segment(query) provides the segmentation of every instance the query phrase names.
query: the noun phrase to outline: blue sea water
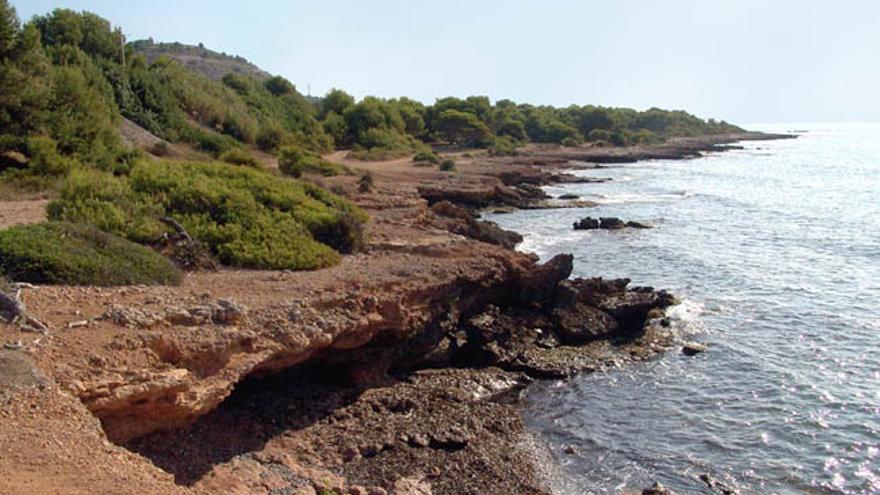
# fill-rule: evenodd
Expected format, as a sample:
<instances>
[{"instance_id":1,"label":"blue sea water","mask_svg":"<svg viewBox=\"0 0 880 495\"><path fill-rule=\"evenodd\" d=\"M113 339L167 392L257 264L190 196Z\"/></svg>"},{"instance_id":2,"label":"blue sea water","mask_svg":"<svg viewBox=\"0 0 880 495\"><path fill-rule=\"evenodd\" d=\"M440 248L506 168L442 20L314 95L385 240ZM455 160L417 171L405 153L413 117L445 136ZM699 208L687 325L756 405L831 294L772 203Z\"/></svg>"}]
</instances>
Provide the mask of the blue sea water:
<instances>
[{"instance_id":1,"label":"blue sea water","mask_svg":"<svg viewBox=\"0 0 880 495\"><path fill-rule=\"evenodd\" d=\"M576 172L586 177L612 177L612 182L548 187L549 194L575 193L600 205L586 209L524 211L487 217L525 236L519 248L547 258L563 251L575 254L575 276L630 277L634 284L670 289L684 301L672 311L680 338L708 344L708 352L691 358L674 351L632 368L582 376L566 383L544 383L532 389L523 408L527 425L549 448L561 471L552 481L560 493L616 493L646 487L656 480L679 493L712 493L698 477L702 473L743 493L824 493L859 494L880 493L880 124L790 124L751 127L772 132L799 131L799 139L742 143L746 149L712 154L689 161L654 161ZM573 231L571 222L586 216L613 216L655 224L652 230Z\"/></svg>"}]
</instances>

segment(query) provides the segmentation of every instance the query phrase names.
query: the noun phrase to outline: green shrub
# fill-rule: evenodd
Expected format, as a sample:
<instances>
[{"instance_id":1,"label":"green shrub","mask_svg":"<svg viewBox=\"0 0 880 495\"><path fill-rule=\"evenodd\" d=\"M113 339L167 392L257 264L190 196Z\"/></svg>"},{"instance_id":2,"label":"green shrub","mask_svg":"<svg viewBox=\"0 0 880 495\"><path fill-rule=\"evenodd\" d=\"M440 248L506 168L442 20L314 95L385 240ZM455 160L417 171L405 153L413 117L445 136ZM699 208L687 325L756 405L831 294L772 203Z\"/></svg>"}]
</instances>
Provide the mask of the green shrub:
<instances>
[{"instance_id":1,"label":"green shrub","mask_svg":"<svg viewBox=\"0 0 880 495\"><path fill-rule=\"evenodd\" d=\"M565 147L576 147L580 144L579 140L576 139L572 137L565 137L561 142L560 144Z\"/></svg>"},{"instance_id":2,"label":"green shrub","mask_svg":"<svg viewBox=\"0 0 880 495\"><path fill-rule=\"evenodd\" d=\"M150 153L158 157L163 157L167 156L171 154L171 149L169 145L166 141L159 141L149 148Z\"/></svg>"},{"instance_id":3,"label":"green shrub","mask_svg":"<svg viewBox=\"0 0 880 495\"><path fill-rule=\"evenodd\" d=\"M516 156L518 153L517 148L519 144L516 140L508 136L500 136L495 138L493 145L489 149L489 154L493 156Z\"/></svg>"},{"instance_id":4,"label":"green shrub","mask_svg":"<svg viewBox=\"0 0 880 495\"><path fill-rule=\"evenodd\" d=\"M239 149L232 149L225 152L219 157L221 161L235 165L244 166L254 168L260 168L259 162L249 153L246 150L238 148Z\"/></svg>"},{"instance_id":5,"label":"green shrub","mask_svg":"<svg viewBox=\"0 0 880 495\"><path fill-rule=\"evenodd\" d=\"M214 133L202 131L196 131L195 140L196 147L200 150L208 153L215 157L218 157L227 151L240 145L231 137Z\"/></svg>"},{"instance_id":6,"label":"green shrub","mask_svg":"<svg viewBox=\"0 0 880 495\"><path fill-rule=\"evenodd\" d=\"M645 129L644 129L628 134L627 141L632 144L656 144L660 143L664 140L655 133Z\"/></svg>"},{"instance_id":7,"label":"green shrub","mask_svg":"<svg viewBox=\"0 0 880 495\"><path fill-rule=\"evenodd\" d=\"M316 186L296 180L280 178L265 171L219 163L192 163L160 161L139 163L128 177L117 177L92 171L75 172L61 190L61 199L49 204L50 219L91 224L118 235L143 243L159 243L168 229L158 218L171 217L181 223L194 238L206 244L221 263L233 266L263 269L314 269L332 265L340 261L339 252L346 253L358 250L363 243L362 224L368 219L363 212L340 197Z\"/></svg>"},{"instance_id":8,"label":"green shrub","mask_svg":"<svg viewBox=\"0 0 880 495\"><path fill-rule=\"evenodd\" d=\"M415 154L413 158L413 162L425 162L433 164L439 164L441 160L439 156L435 152L431 151L422 151Z\"/></svg>"},{"instance_id":9,"label":"green shrub","mask_svg":"<svg viewBox=\"0 0 880 495\"><path fill-rule=\"evenodd\" d=\"M256 136L255 143L261 150L269 152L274 151L282 145L286 139L284 130L278 125L269 124L261 127Z\"/></svg>"},{"instance_id":10,"label":"green shrub","mask_svg":"<svg viewBox=\"0 0 880 495\"><path fill-rule=\"evenodd\" d=\"M39 224L13 227L0 232L0 272L13 281L48 284L113 286L118 285L137 285L180 284L183 275L168 259L150 249L101 231L91 226L59 222L50 222Z\"/></svg>"},{"instance_id":11,"label":"green shrub","mask_svg":"<svg viewBox=\"0 0 880 495\"><path fill-rule=\"evenodd\" d=\"M613 135L612 131L604 129L593 129L588 135L588 139L591 141L599 142L599 141L607 143L611 141Z\"/></svg>"},{"instance_id":12,"label":"green shrub","mask_svg":"<svg viewBox=\"0 0 880 495\"><path fill-rule=\"evenodd\" d=\"M455 169L455 163L452 159L447 159L442 162L439 167L440 172L441 171L454 171Z\"/></svg>"},{"instance_id":13,"label":"green shrub","mask_svg":"<svg viewBox=\"0 0 880 495\"><path fill-rule=\"evenodd\" d=\"M278 159L279 168L283 174L298 178L305 173L319 174L323 176L332 176L349 174L351 172L344 167L322 159L319 155L295 146L287 146L279 150Z\"/></svg>"},{"instance_id":14,"label":"green shrub","mask_svg":"<svg viewBox=\"0 0 880 495\"><path fill-rule=\"evenodd\" d=\"M359 178L358 183L358 191L362 193L370 192L373 188L374 183L374 179L371 173L367 172Z\"/></svg>"}]
</instances>

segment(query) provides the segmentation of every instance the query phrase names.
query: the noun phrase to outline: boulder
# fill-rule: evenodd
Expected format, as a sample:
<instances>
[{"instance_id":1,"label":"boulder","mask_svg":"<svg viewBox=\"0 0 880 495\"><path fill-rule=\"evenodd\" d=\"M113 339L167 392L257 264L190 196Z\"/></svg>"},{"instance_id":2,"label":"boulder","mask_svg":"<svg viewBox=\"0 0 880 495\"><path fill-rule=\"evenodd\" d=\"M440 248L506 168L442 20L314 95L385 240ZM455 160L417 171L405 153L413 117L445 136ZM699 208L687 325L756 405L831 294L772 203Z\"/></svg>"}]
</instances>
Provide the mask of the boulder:
<instances>
[{"instance_id":1,"label":"boulder","mask_svg":"<svg viewBox=\"0 0 880 495\"><path fill-rule=\"evenodd\" d=\"M687 356L694 356L698 354L702 353L708 350L708 347L702 344L697 343L693 342L687 342L682 345L682 353Z\"/></svg>"},{"instance_id":2,"label":"boulder","mask_svg":"<svg viewBox=\"0 0 880 495\"><path fill-rule=\"evenodd\" d=\"M558 334L563 344L570 345L576 345L616 333L619 328L617 321L606 312L579 302L570 308L557 309L554 313Z\"/></svg>"},{"instance_id":3,"label":"boulder","mask_svg":"<svg viewBox=\"0 0 880 495\"><path fill-rule=\"evenodd\" d=\"M655 482L651 487L643 490L641 495L674 495L673 493L658 482Z\"/></svg>"},{"instance_id":4,"label":"boulder","mask_svg":"<svg viewBox=\"0 0 880 495\"><path fill-rule=\"evenodd\" d=\"M599 228L604 229L612 230L621 229L625 227L627 224L620 219L615 217L601 217L599 220Z\"/></svg>"},{"instance_id":5,"label":"boulder","mask_svg":"<svg viewBox=\"0 0 880 495\"><path fill-rule=\"evenodd\" d=\"M520 301L527 304L532 303L542 304L553 298L559 283L570 276L573 268L573 254L558 254L543 264L519 274L517 282Z\"/></svg>"},{"instance_id":6,"label":"boulder","mask_svg":"<svg viewBox=\"0 0 880 495\"><path fill-rule=\"evenodd\" d=\"M600 224L599 220L591 217L587 217L573 224L573 228L576 230L592 230L600 228Z\"/></svg>"},{"instance_id":7,"label":"boulder","mask_svg":"<svg viewBox=\"0 0 880 495\"><path fill-rule=\"evenodd\" d=\"M649 229L654 227L651 225L639 222L633 221L628 221L626 224L627 227L641 229Z\"/></svg>"},{"instance_id":8,"label":"boulder","mask_svg":"<svg viewBox=\"0 0 880 495\"><path fill-rule=\"evenodd\" d=\"M471 212L446 200L434 204L430 208L435 214L443 218L445 228L453 233L491 244L499 245L508 249L512 249L523 240L522 236L515 232L503 229L493 222L477 220Z\"/></svg>"}]
</instances>

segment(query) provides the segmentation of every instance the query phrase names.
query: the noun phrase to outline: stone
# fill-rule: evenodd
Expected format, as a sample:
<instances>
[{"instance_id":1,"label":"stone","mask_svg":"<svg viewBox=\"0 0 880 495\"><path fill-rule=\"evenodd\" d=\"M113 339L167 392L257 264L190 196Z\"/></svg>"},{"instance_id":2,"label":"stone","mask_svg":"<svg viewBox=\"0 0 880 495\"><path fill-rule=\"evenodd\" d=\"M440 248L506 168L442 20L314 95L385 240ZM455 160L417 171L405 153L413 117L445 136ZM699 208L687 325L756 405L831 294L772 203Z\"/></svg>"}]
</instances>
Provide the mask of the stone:
<instances>
[{"instance_id":1,"label":"stone","mask_svg":"<svg viewBox=\"0 0 880 495\"><path fill-rule=\"evenodd\" d=\"M543 264L520 274L518 278L519 296L520 301L528 303L542 303L552 298L560 282L568 278L573 270L573 254L558 254Z\"/></svg>"},{"instance_id":2,"label":"stone","mask_svg":"<svg viewBox=\"0 0 880 495\"><path fill-rule=\"evenodd\" d=\"M557 309L554 313L557 325L557 331L562 343L569 345L582 344L591 340L616 333L620 329L617 321L607 313L594 307L578 302L572 308Z\"/></svg>"},{"instance_id":3,"label":"stone","mask_svg":"<svg viewBox=\"0 0 880 495\"><path fill-rule=\"evenodd\" d=\"M573 228L576 230L594 230L600 228L600 221L591 217L587 217L573 224Z\"/></svg>"},{"instance_id":4,"label":"stone","mask_svg":"<svg viewBox=\"0 0 880 495\"><path fill-rule=\"evenodd\" d=\"M670 490L666 489L663 485L656 481L651 487L646 489L642 491L642 495L675 495Z\"/></svg>"},{"instance_id":5,"label":"stone","mask_svg":"<svg viewBox=\"0 0 880 495\"><path fill-rule=\"evenodd\" d=\"M649 229L654 227L651 225L635 221L629 221L625 223L627 227L641 229Z\"/></svg>"},{"instance_id":6,"label":"stone","mask_svg":"<svg viewBox=\"0 0 880 495\"><path fill-rule=\"evenodd\" d=\"M612 230L623 229L626 225L621 219L614 217L601 217L599 220L599 228L603 229Z\"/></svg>"},{"instance_id":7,"label":"stone","mask_svg":"<svg viewBox=\"0 0 880 495\"><path fill-rule=\"evenodd\" d=\"M708 350L708 347L702 344L691 342L687 342L682 345L682 353L688 356L694 356L698 354L702 353Z\"/></svg>"},{"instance_id":8,"label":"stone","mask_svg":"<svg viewBox=\"0 0 880 495\"><path fill-rule=\"evenodd\" d=\"M580 198L580 196L575 194L563 194L557 197L557 199L564 200L575 200Z\"/></svg>"}]
</instances>

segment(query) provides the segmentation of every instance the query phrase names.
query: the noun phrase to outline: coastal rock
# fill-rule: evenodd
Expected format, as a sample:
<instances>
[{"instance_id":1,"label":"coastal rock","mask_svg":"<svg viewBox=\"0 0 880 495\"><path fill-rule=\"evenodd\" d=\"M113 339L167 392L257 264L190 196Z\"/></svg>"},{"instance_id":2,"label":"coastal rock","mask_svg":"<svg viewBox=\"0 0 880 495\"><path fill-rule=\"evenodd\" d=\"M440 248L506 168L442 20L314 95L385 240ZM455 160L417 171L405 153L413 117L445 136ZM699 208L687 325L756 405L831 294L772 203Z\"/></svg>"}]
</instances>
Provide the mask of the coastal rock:
<instances>
[{"instance_id":1,"label":"coastal rock","mask_svg":"<svg viewBox=\"0 0 880 495\"><path fill-rule=\"evenodd\" d=\"M597 229L601 226L599 220L591 217L587 217L574 223L573 226L575 230L592 230Z\"/></svg>"},{"instance_id":2,"label":"coastal rock","mask_svg":"<svg viewBox=\"0 0 880 495\"><path fill-rule=\"evenodd\" d=\"M694 356L698 354L702 353L708 350L708 347L705 345L693 342L687 342L682 345L682 353L687 356Z\"/></svg>"},{"instance_id":3,"label":"coastal rock","mask_svg":"<svg viewBox=\"0 0 880 495\"><path fill-rule=\"evenodd\" d=\"M528 304L547 302L553 296L559 283L570 276L573 269L573 254L560 254L555 256L542 265L520 274L517 285L519 289L519 301Z\"/></svg>"},{"instance_id":4,"label":"coastal rock","mask_svg":"<svg viewBox=\"0 0 880 495\"><path fill-rule=\"evenodd\" d=\"M575 200L580 198L580 196L575 194L563 194L557 197L557 199L564 200Z\"/></svg>"},{"instance_id":5,"label":"coastal rock","mask_svg":"<svg viewBox=\"0 0 880 495\"><path fill-rule=\"evenodd\" d=\"M615 333L619 330L618 322L606 312L582 303L576 303L574 307L556 310L554 314L560 339L565 345L577 345L597 338Z\"/></svg>"},{"instance_id":6,"label":"coastal rock","mask_svg":"<svg viewBox=\"0 0 880 495\"><path fill-rule=\"evenodd\" d=\"M633 221L629 221L625 223L627 227L641 229L649 229L654 227L651 225L639 222Z\"/></svg>"},{"instance_id":7,"label":"coastal rock","mask_svg":"<svg viewBox=\"0 0 880 495\"><path fill-rule=\"evenodd\" d=\"M604 217L597 219L590 217L586 217L572 224L575 230L593 230L597 229L616 230L625 228L625 227L641 229L648 229L653 227L647 224L635 221L631 221L625 222L617 217Z\"/></svg>"},{"instance_id":8,"label":"coastal rock","mask_svg":"<svg viewBox=\"0 0 880 495\"><path fill-rule=\"evenodd\" d=\"M625 228L627 224L620 219L615 217L601 217L599 220L599 228L603 229L613 230Z\"/></svg>"},{"instance_id":9,"label":"coastal rock","mask_svg":"<svg viewBox=\"0 0 880 495\"><path fill-rule=\"evenodd\" d=\"M493 222L479 220L469 211L448 201L443 200L431 206L430 210L443 219L443 227L453 233L491 244L502 246L508 249L512 249L523 240L522 236L515 232L503 229Z\"/></svg>"},{"instance_id":10,"label":"coastal rock","mask_svg":"<svg viewBox=\"0 0 880 495\"><path fill-rule=\"evenodd\" d=\"M661 484L659 482L655 482L651 487L646 489L642 491L642 495L674 495L674 493L666 488Z\"/></svg>"}]
</instances>

